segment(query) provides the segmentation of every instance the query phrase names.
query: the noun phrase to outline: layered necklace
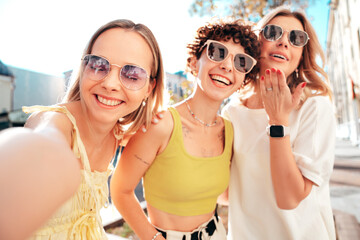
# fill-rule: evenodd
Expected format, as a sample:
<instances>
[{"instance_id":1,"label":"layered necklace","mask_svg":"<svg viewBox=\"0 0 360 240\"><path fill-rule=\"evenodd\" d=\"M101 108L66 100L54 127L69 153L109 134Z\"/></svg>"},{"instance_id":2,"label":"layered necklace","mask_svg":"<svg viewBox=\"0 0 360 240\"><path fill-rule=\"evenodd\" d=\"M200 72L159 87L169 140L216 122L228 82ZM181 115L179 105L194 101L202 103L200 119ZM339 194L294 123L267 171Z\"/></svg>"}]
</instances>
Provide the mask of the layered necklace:
<instances>
[{"instance_id":1,"label":"layered necklace","mask_svg":"<svg viewBox=\"0 0 360 240\"><path fill-rule=\"evenodd\" d=\"M193 118L199 122L203 125L207 127L211 127L216 125L217 124L217 120L216 119L213 123L209 124L206 123L197 117L191 109L189 105L188 100L185 101L185 102L189 111Z\"/></svg>"}]
</instances>

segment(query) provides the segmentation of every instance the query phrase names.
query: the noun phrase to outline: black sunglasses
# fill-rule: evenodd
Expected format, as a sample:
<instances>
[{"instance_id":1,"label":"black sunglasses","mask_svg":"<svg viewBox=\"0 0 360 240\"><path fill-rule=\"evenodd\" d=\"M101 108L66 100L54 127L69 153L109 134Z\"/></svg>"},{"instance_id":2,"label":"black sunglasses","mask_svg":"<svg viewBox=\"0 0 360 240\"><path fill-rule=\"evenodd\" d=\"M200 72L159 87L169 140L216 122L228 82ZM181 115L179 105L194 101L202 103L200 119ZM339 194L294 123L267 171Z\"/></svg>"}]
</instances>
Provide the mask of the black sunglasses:
<instances>
[{"instance_id":1,"label":"black sunglasses","mask_svg":"<svg viewBox=\"0 0 360 240\"><path fill-rule=\"evenodd\" d=\"M301 47L305 46L310 38L306 32L301 30L291 30L288 35L288 39L291 45L295 46L296 47ZM262 29L262 33L264 37L267 41L275 41L281 38L284 32L284 30L279 26L271 24L268 25L267 25Z\"/></svg>"}]
</instances>

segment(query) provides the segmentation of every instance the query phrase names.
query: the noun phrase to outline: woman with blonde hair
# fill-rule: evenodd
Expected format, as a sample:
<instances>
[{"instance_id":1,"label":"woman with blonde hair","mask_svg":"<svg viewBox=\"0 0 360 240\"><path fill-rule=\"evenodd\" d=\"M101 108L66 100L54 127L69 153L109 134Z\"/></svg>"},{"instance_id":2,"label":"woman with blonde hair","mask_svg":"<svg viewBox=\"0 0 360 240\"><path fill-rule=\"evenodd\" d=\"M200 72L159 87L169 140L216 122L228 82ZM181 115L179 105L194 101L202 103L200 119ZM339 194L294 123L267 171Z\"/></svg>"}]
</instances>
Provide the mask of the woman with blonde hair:
<instances>
[{"instance_id":1,"label":"woman with blonde hair","mask_svg":"<svg viewBox=\"0 0 360 240\"><path fill-rule=\"evenodd\" d=\"M230 177L229 192L229 232L228 239L275 239L279 240L336 239L329 192L329 182L333 167L335 136L335 121L331 98L331 92L325 71L315 62L318 55L324 62L324 55L315 32L305 14L299 11L292 11L287 7L280 7L267 14L258 24L261 53L259 64L259 76L242 89L240 97L226 106L222 113L234 124L234 151Z\"/></svg>"},{"instance_id":2,"label":"woman with blonde hair","mask_svg":"<svg viewBox=\"0 0 360 240\"><path fill-rule=\"evenodd\" d=\"M30 239L107 239L100 216L100 209L108 204L108 178L113 169L112 160L124 134L136 132L140 126L150 124L153 112L158 112L163 100L164 77L162 60L158 44L151 31L144 24L136 24L129 20L119 19L108 23L99 28L91 38L82 56L80 69L69 88L63 103L52 106L42 106L24 107L25 112L34 112L27 121L24 129L9 130L0 137L1 154L8 157L7 161L17 163L26 159L27 164L21 170L24 175L16 174L18 182L24 181L14 191L20 192L19 198L29 198L29 203L17 199L19 210L8 211L8 218L12 219L21 214L23 225L17 225L20 239L25 237L38 227L42 225ZM28 172L37 175L34 179L29 178ZM8 140L3 148L1 144L4 139ZM15 141L23 143L15 148ZM69 170L71 179L67 179L66 174ZM14 235L6 239L17 239ZM47 159L51 162L44 165ZM71 196L70 200L64 201Z\"/></svg>"}]
</instances>

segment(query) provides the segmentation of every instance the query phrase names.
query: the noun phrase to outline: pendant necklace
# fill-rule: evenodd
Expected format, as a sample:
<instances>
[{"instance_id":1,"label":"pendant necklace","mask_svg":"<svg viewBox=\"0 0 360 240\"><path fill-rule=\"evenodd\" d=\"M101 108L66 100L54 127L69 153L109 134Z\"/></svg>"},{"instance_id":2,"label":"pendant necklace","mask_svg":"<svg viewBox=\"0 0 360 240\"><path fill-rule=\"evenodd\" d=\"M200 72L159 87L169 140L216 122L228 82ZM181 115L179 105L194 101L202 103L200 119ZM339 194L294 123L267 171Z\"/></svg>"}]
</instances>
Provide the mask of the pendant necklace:
<instances>
[{"instance_id":1,"label":"pendant necklace","mask_svg":"<svg viewBox=\"0 0 360 240\"><path fill-rule=\"evenodd\" d=\"M209 124L206 123L198 118L191 109L189 105L187 99L185 102L189 111L193 118L199 122L203 125L207 127L211 127L216 125L217 121L216 119L213 123Z\"/></svg>"}]
</instances>

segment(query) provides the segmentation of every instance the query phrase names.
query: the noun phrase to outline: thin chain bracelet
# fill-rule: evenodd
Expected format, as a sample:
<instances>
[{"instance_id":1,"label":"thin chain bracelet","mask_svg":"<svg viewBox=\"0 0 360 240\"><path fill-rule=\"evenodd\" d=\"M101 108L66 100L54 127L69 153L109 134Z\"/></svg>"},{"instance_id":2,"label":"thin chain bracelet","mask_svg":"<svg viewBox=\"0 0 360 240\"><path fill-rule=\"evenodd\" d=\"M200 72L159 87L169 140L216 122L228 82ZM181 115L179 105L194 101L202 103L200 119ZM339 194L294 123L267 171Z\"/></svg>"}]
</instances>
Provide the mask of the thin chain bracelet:
<instances>
[{"instance_id":1,"label":"thin chain bracelet","mask_svg":"<svg viewBox=\"0 0 360 240\"><path fill-rule=\"evenodd\" d=\"M158 232L153 236L152 240L154 240L162 233Z\"/></svg>"}]
</instances>

